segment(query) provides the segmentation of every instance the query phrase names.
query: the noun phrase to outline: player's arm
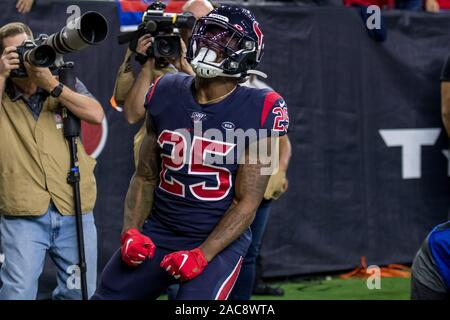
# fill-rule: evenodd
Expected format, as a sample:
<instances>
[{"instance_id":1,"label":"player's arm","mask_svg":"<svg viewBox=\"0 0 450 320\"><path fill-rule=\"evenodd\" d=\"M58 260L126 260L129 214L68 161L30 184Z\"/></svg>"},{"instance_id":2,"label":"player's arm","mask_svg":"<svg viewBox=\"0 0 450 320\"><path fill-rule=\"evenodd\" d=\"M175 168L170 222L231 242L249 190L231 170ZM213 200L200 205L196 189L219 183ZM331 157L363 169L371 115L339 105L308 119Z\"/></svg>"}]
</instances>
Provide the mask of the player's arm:
<instances>
[{"instance_id":1,"label":"player's arm","mask_svg":"<svg viewBox=\"0 0 450 320\"><path fill-rule=\"evenodd\" d=\"M239 237L251 224L254 218L255 213L262 199L270 176L262 174L264 165L258 160L256 164L250 164L249 158L250 156L247 149L245 163L240 165L238 171L235 184L235 198L232 205L219 222L207 239L200 247L201 250L204 254L207 261L211 261L214 257ZM270 139L265 139L258 142L261 143L268 143L270 149Z\"/></svg>"},{"instance_id":2,"label":"player's arm","mask_svg":"<svg viewBox=\"0 0 450 320\"><path fill-rule=\"evenodd\" d=\"M245 163L239 166L238 172L235 185L235 197L231 206L219 222L207 239L199 247L189 251L178 251L165 256L160 265L170 274L177 279L180 278L183 282L192 279L199 275L213 258L235 240L249 227L253 220L256 211L262 199L270 176L262 174L263 165L259 161L253 162L248 161L250 154L247 149L245 156ZM268 143L270 149L271 144L271 139L264 139L259 143Z\"/></svg>"},{"instance_id":3,"label":"player's arm","mask_svg":"<svg viewBox=\"0 0 450 320\"><path fill-rule=\"evenodd\" d=\"M441 110L442 120L446 131L448 136L450 137L450 56L449 56L443 68L441 76Z\"/></svg>"},{"instance_id":4,"label":"player's arm","mask_svg":"<svg viewBox=\"0 0 450 320\"><path fill-rule=\"evenodd\" d=\"M148 124L146 134L141 145L138 164L135 173L131 179L125 202L124 223L121 239L121 248L122 260L127 264L131 266L137 266L147 258L152 258L155 250L155 246L150 238L142 234L139 230L150 214L153 204L153 196L155 187L158 182L158 161L159 155L156 135Z\"/></svg>"},{"instance_id":5,"label":"player's arm","mask_svg":"<svg viewBox=\"0 0 450 320\"><path fill-rule=\"evenodd\" d=\"M159 154L156 134L154 132L148 124L146 134L144 137L139 153L139 161L134 175L131 180L125 201L125 206L123 232L131 228L141 228L144 222L148 217L153 204L153 192L159 180L158 171L158 164Z\"/></svg>"}]
</instances>

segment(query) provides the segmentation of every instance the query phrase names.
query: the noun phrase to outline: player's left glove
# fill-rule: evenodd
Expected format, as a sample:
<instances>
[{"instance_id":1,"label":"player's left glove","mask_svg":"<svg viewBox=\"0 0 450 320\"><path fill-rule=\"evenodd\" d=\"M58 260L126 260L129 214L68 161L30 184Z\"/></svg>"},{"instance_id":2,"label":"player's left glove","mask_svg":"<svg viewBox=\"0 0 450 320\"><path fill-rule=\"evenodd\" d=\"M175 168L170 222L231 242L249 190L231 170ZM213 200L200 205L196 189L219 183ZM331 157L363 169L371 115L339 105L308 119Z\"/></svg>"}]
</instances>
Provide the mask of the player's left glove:
<instances>
[{"instance_id":1,"label":"player's left glove","mask_svg":"<svg viewBox=\"0 0 450 320\"><path fill-rule=\"evenodd\" d=\"M165 256L160 265L163 268L171 275L176 279L180 279L182 281L187 281L192 279L198 276L204 270L208 263L204 254L199 247L189 251L180 251L174 252Z\"/></svg>"}]
</instances>

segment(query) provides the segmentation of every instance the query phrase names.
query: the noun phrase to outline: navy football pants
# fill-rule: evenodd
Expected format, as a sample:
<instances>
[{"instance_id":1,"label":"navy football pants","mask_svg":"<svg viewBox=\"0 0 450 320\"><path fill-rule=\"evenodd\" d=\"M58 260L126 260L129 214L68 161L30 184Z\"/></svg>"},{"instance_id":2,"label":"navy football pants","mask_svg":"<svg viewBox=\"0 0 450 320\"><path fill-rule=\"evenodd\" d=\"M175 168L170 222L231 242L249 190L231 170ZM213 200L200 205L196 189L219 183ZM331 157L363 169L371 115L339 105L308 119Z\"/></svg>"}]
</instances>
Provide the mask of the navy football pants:
<instances>
[{"instance_id":1,"label":"navy football pants","mask_svg":"<svg viewBox=\"0 0 450 320\"><path fill-rule=\"evenodd\" d=\"M95 300L124 300L157 299L161 294L165 293L169 285L179 283L163 269L159 265L165 255L172 252L164 249L156 248L153 259L146 259L142 264L137 267L130 267L122 262L120 250L115 253L105 267L102 274L100 284L92 299ZM176 297L177 300L223 300L227 299L239 274L243 258L229 247L228 247L213 259L199 276L187 282L180 282L178 293Z\"/></svg>"},{"instance_id":2,"label":"navy football pants","mask_svg":"<svg viewBox=\"0 0 450 320\"><path fill-rule=\"evenodd\" d=\"M255 218L251 226L252 237L252 241L243 262L242 268L236 283L230 297L231 300L250 300L253 290L256 277L256 262L259 255L265 230L268 222L272 204L272 201L263 199L256 213Z\"/></svg>"}]
</instances>

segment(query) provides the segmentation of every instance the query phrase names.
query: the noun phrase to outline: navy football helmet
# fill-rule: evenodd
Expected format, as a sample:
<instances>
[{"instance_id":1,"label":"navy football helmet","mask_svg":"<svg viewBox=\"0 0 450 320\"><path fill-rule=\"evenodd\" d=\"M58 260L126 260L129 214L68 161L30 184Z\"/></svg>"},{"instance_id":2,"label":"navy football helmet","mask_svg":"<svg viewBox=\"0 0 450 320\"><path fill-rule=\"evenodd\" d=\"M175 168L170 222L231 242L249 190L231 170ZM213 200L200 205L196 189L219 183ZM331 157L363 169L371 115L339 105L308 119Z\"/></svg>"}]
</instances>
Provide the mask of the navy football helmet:
<instances>
[{"instance_id":1,"label":"navy football helmet","mask_svg":"<svg viewBox=\"0 0 450 320\"><path fill-rule=\"evenodd\" d=\"M218 76L233 77L242 80L249 75L254 74L264 77L267 76L263 73L255 70L260 61L263 54L264 47L263 36L255 17L249 10L237 6L223 5L212 11L206 16L199 19L194 26L192 36L187 53L187 58L196 74L200 77L209 78L213 78Z\"/></svg>"}]
</instances>

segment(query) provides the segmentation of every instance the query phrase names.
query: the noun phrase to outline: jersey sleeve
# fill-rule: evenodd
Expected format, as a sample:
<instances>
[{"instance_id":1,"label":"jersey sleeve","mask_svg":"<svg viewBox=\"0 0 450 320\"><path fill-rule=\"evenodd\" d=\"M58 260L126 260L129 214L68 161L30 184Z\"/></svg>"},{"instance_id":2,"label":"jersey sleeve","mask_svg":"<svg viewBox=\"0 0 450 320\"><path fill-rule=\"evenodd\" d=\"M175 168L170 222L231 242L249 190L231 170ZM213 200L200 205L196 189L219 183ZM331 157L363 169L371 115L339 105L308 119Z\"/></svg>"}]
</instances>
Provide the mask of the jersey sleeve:
<instances>
[{"instance_id":1,"label":"jersey sleeve","mask_svg":"<svg viewBox=\"0 0 450 320\"><path fill-rule=\"evenodd\" d=\"M267 91L264 96L262 109L260 121L260 127L263 129L267 129L273 135L283 136L283 135L287 134L289 126L289 121L288 108L284 100L277 92L273 91Z\"/></svg>"}]
</instances>

